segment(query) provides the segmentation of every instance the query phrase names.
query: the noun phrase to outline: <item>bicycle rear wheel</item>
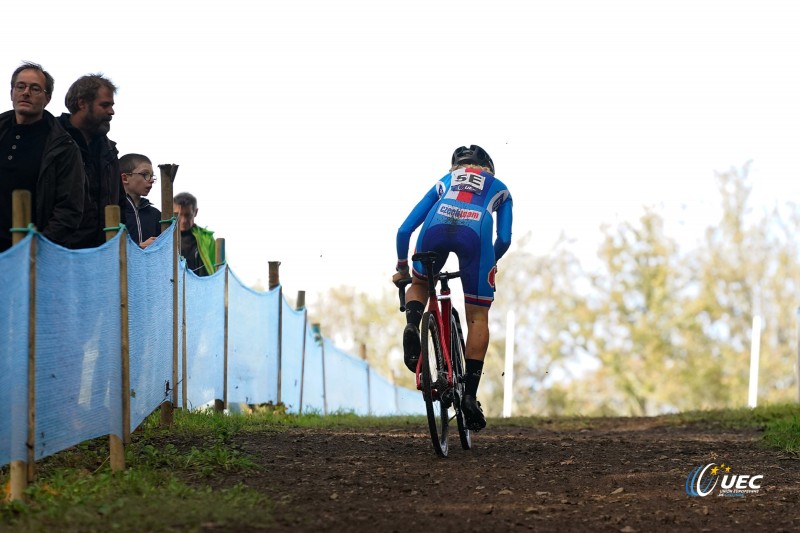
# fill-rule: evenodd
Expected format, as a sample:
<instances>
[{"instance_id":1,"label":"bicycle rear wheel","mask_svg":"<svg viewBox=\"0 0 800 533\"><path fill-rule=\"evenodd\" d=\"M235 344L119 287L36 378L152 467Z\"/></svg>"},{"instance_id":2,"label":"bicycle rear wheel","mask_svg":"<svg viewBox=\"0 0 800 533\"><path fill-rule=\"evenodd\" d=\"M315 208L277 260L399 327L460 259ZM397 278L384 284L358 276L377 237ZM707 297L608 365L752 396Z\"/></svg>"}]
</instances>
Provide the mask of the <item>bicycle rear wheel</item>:
<instances>
[{"instance_id":1,"label":"bicycle rear wheel","mask_svg":"<svg viewBox=\"0 0 800 533\"><path fill-rule=\"evenodd\" d=\"M456 310L452 308L451 327L451 359L453 368L455 396L454 403L455 418L456 418L460 441L463 449L468 451L471 447L471 436L470 431L467 427L461 407L461 400L464 394L465 360L465 346L459 316Z\"/></svg>"},{"instance_id":2,"label":"bicycle rear wheel","mask_svg":"<svg viewBox=\"0 0 800 533\"><path fill-rule=\"evenodd\" d=\"M421 334L421 382L423 397L425 401L428 423L432 442L435 452L442 457L446 457L448 453L448 442L447 444L449 418L447 405L443 400L441 392L446 388L446 371L439 333L438 325L435 318L429 311L423 314Z\"/></svg>"}]
</instances>

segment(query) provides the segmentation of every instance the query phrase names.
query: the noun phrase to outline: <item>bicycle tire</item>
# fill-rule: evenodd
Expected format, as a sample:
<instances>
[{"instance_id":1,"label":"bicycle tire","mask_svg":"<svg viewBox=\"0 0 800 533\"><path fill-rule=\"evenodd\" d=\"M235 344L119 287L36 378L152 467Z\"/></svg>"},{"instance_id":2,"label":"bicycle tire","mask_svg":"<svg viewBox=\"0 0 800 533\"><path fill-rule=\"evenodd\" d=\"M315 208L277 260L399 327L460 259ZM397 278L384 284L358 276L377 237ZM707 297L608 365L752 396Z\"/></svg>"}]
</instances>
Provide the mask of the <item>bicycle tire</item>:
<instances>
[{"instance_id":1,"label":"bicycle tire","mask_svg":"<svg viewBox=\"0 0 800 533\"><path fill-rule=\"evenodd\" d=\"M432 444L435 452L442 457L446 457L448 453L448 425L449 421L448 408L439 393L442 388L440 379L441 371L444 367L444 360L441 345L438 325L435 318L429 311L423 314L421 334L421 379L422 391L426 406L426 411ZM436 374L436 381L432 378Z\"/></svg>"},{"instance_id":2,"label":"bicycle tire","mask_svg":"<svg viewBox=\"0 0 800 533\"><path fill-rule=\"evenodd\" d=\"M460 403L464 393L465 359L465 345L458 312L452 308L451 325L451 359L453 368L455 395L454 408L460 440L463 449L467 450L471 449L471 434L466 424Z\"/></svg>"}]
</instances>

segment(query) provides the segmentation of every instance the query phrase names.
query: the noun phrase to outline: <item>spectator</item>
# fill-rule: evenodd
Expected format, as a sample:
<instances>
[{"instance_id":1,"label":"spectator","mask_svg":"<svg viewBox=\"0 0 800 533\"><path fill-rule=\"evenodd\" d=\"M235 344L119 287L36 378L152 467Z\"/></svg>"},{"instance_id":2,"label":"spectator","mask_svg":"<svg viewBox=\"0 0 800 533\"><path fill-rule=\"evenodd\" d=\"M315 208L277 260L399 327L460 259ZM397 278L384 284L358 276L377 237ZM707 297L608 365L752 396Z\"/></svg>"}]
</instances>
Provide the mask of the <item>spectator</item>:
<instances>
[{"instance_id":1,"label":"spectator","mask_svg":"<svg viewBox=\"0 0 800 533\"><path fill-rule=\"evenodd\" d=\"M173 197L173 212L179 213L179 228L181 233L180 244L181 255L186 259L187 267L199 276L205 276L215 273L216 246L212 231L199 227L193 222L198 212L197 200L191 193L183 192Z\"/></svg>"},{"instance_id":2,"label":"spectator","mask_svg":"<svg viewBox=\"0 0 800 533\"><path fill-rule=\"evenodd\" d=\"M123 156L120 161L121 178L125 193L125 218L129 234L134 242L142 248L149 246L161 233L160 221L161 217L160 211L153 206L146 197L152 188L156 180L150 159L144 155L132 153Z\"/></svg>"},{"instance_id":3,"label":"spectator","mask_svg":"<svg viewBox=\"0 0 800 533\"><path fill-rule=\"evenodd\" d=\"M78 227L82 217L84 177L79 149L54 116L44 109L51 99L55 79L38 64L25 62L12 73L10 93L13 109L0 115L0 252L11 247L12 193L15 189L31 191L33 222L46 238L63 245Z\"/></svg>"},{"instance_id":4,"label":"spectator","mask_svg":"<svg viewBox=\"0 0 800 533\"><path fill-rule=\"evenodd\" d=\"M120 205L122 222L125 223L125 204L116 144L107 137L114 112L116 86L100 74L90 74L77 79L68 90L65 99L65 105L70 113L63 113L59 118L62 125L70 134L80 148L86 177L83 219L71 242L72 248L87 248L99 246L105 242L105 207L109 205Z\"/></svg>"}]
</instances>

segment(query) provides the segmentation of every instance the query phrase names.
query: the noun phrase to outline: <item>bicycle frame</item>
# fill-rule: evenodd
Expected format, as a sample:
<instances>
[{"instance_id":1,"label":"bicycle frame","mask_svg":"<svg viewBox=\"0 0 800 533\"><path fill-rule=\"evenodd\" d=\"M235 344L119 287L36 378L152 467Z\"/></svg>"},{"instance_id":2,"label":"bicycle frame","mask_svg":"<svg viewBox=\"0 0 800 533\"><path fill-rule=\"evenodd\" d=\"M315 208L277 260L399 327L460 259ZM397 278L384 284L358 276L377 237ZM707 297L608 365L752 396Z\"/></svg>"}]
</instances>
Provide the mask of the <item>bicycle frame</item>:
<instances>
[{"instance_id":1,"label":"bicycle frame","mask_svg":"<svg viewBox=\"0 0 800 533\"><path fill-rule=\"evenodd\" d=\"M428 310L435 318L438 325L439 338L447 370L447 378L446 389L453 388L453 371L451 357L451 328L452 304L448 280L460 276L458 272L453 274L444 272L434 276L428 276L429 295ZM416 376L416 388L421 391L421 383L420 376L422 357L417 363ZM441 290L439 294L436 293L436 280L441 281ZM437 393L444 392L437 389Z\"/></svg>"}]
</instances>

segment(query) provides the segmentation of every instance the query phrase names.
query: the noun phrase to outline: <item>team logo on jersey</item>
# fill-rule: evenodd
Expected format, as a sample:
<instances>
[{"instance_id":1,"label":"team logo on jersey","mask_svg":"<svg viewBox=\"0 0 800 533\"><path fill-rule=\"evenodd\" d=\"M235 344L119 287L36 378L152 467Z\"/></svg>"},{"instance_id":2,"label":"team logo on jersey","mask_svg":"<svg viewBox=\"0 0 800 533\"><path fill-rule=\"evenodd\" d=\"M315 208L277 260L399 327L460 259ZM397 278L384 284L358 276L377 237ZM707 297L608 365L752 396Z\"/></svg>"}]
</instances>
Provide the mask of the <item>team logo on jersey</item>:
<instances>
[{"instance_id":1,"label":"team logo on jersey","mask_svg":"<svg viewBox=\"0 0 800 533\"><path fill-rule=\"evenodd\" d=\"M487 278L489 284L492 289L495 290L496 286L495 285L495 278L497 270L497 266L494 266L489 272Z\"/></svg>"},{"instance_id":2,"label":"team logo on jersey","mask_svg":"<svg viewBox=\"0 0 800 533\"><path fill-rule=\"evenodd\" d=\"M483 175L470 172L465 172L460 174L454 174L451 185L451 189L457 191L466 191L480 194L483 191L486 178Z\"/></svg>"},{"instance_id":3,"label":"team logo on jersey","mask_svg":"<svg viewBox=\"0 0 800 533\"><path fill-rule=\"evenodd\" d=\"M497 194L493 200L491 208L492 212L496 211L499 207L508 197L508 191L502 191Z\"/></svg>"},{"instance_id":4,"label":"team logo on jersey","mask_svg":"<svg viewBox=\"0 0 800 533\"><path fill-rule=\"evenodd\" d=\"M450 205L444 204L438 208L437 213L446 217L459 220L479 220L481 217L481 212L476 210L461 208Z\"/></svg>"}]
</instances>

